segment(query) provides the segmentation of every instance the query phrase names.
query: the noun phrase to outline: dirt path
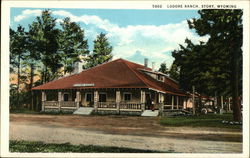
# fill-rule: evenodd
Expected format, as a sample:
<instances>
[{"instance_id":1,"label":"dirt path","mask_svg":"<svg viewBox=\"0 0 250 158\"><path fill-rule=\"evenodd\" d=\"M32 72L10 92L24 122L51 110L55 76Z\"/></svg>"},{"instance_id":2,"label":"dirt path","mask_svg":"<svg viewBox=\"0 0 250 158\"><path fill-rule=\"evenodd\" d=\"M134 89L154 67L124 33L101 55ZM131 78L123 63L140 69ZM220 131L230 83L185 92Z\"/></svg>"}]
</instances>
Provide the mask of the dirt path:
<instances>
[{"instance_id":1,"label":"dirt path","mask_svg":"<svg viewBox=\"0 0 250 158\"><path fill-rule=\"evenodd\" d=\"M165 151L184 152L191 153L189 152L210 153L223 153L242 152L242 145L241 140L242 138L241 131L237 129L202 128L178 127L166 127L158 124L158 118L140 117L105 116L85 116L65 115L61 116L57 115L36 115L14 114L10 114L10 139L15 140L22 140L41 141L49 143L62 143L69 142L73 144L87 144L126 147L142 149L147 149Z\"/></svg>"}]
</instances>

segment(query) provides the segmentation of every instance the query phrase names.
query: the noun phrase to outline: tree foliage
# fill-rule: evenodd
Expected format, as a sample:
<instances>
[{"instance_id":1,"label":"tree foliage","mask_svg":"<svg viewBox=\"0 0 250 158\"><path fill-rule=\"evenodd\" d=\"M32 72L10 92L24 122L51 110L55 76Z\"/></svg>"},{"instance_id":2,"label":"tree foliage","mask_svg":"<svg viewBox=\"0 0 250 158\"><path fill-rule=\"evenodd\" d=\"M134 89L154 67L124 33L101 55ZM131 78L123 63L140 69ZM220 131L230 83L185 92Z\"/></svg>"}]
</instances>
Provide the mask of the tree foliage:
<instances>
[{"instance_id":1,"label":"tree foliage","mask_svg":"<svg viewBox=\"0 0 250 158\"><path fill-rule=\"evenodd\" d=\"M82 30L78 24L70 21L70 18L66 17L60 25L62 26L61 38L60 39L60 50L62 53L62 59L61 61L64 66L64 74L68 72L72 72L74 69L74 63L82 61L80 57L82 57L89 53L88 48L87 40L85 40L84 34L84 30Z\"/></svg>"},{"instance_id":2,"label":"tree foliage","mask_svg":"<svg viewBox=\"0 0 250 158\"><path fill-rule=\"evenodd\" d=\"M74 69L74 64L82 61L82 59L87 57L87 67L92 67L112 59L112 49L105 34L101 33L94 42L94 48L93 53L89 54L87 39L85 39L84 31L77 22L72 22L68 16L58 24L57 19L53 17L50 10L43 10L41 16L36 17L32 23L28 25L27 32L22 26L18 26L17 30L10 29L10 73L18 74L17 81L17 85L11 84L11 95L10 97L12 106L21 101L24 104L33 104L33 99L37 100L35 96L36 94L31 91L32 87L51 81L67 73L71 73ZM22 90L19 91L20 84L22 84ZM27 98L32 101L29 103L27 102ZM38 75L38 80L33 79ZM34 104L38 106L38 103ZM37 106L35 109L39 109Z\"/></svg>"},{"instance_id":3,"label":"tree foliage","mask_svg":"<svg viewBox=\"0 0 250 158\"><path fill-rule=\"evenodd\" d=\"M83 65L83 69L84 67L85 69L93 67L99 64L101 64L107 62L111 60L113 56L111 53L112 53L112 45L111 47L107 37L106 38L106 34L102 33L100 33L94 41L94 46L93 53L89 54L89 56L85 59L86 63L87 64Z\"/></svg>"},{"instance_id":4,"label":"tree foliage","mask_svg":"<svg viewBox=\"0 0 250 158\"><path fill-rule=\"evenodd\" d=\"M241 119L238 99L240 94L243 94L239 90L242 86L241 79L242 81L242 49L241 51L242 43L242 14L243 14L242 10L199 10L200 18L189 20L188 21L190 29L194 29L200 36L208 36L209 38L206 43L201 42L195 45L188 38L185 42L187 46L180 45L180 50L173 51L172 54L175 59L174 63L180 68L180 83L184 90L191 90L191 86L195 85L196 89L201 93L212 96L216 92L221 95L233 96L234 115L234 119L239 121Z\"/></svg>"},{"instance_id":5,"label":"tree foliage","mask_svg":"<svg viewBox=\"0 0 250 158\"><path fill-rule=\"evenodd\" d=\"M166 64L167 63L161 63L160 67L158 71L164 73L164 74L168 74L168 72L169 72L167 67Z\"/></svg>"}]
</instances>

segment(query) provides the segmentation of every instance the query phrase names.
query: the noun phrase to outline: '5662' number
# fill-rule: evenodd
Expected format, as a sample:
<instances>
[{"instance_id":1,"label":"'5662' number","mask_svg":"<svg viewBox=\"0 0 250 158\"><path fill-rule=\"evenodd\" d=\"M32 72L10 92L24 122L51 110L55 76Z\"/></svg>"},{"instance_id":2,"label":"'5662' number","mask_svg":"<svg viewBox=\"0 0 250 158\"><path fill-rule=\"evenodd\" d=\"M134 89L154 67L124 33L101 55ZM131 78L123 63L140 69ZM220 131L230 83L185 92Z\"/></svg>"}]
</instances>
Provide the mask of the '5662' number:
<instances>
[{"instance_id":1,"label":"'5662' number","mask_svg":"<svg viewBox=\"0 0 250 158\"><path fill-rule=\"evenodd\" d=\"M160 4L154 4L153 3L152 8L162 8L162 5Z\"/></svg>"}]
</instances>

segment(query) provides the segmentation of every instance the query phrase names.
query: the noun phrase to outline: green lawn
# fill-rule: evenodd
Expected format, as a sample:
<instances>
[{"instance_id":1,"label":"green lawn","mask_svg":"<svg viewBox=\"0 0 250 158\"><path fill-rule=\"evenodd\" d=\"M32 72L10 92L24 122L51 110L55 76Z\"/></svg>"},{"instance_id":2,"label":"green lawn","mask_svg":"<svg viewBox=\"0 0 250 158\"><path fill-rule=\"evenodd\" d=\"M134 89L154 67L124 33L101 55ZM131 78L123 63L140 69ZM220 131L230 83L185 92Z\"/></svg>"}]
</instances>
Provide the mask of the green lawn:
<instances>
[{"instance_id":1,"label":"green lawn","mask_svg":"<svg viewBox=\"0 0 250 158\"><path fill-rule=\"evenodd\" d=\"M44 112L36 111L25 108L20 108L18 109L12 109L11 108L10 113L16 114L20 113L27 114L43 114L47 115L45 114L50 115L70 115L74 112L64 112L62 111L58 112L54 111L48 112Z\"/></svg>"},{"instance_id":2,"label":"green lawn","mask_svg":"<svg viewBox=\"0 0 250 158\"><path fill-rule=\"evenodd\" d=\"M44 153L51 152L65 152L84 153L161 153L158 151L148 150L134 149L130 148L110 147L99 146L91 145L72 145L68 143L60 144L46 144L42 142L21 141L18 141L10 140L10 152L46 152ZM166 153L170 151L167 151L163 153Z\"/></svg>"},{"instance_id":3,"label":"green lawn","mask_svg":"<svg viewBox=\"0 0 250 158\"><path fill-rule=\"evenodd\" d=\"M223 120L232 121L232 114L230 113L226 114L222 114L224 115L216 114L211 114L196 116L184 116L166 117L162 117L160 120L160 124L164 125L173 126L182 126L201 127L213 127L232 128L242 128L242 125L237 125L223 124L222 122Z\"/></svg>"},{"instance_id":4,"label":"green lawn","mask_svg":"<svg viewBox=\"0 0 250 158\"><path fill-rule=\"evenodd\" d=\"M10 113L18 113L31 114L39 114L40 112L32 110L25 108L20 108L16 109L12 109L11 108Z\"/></svg>"}]
</instances>

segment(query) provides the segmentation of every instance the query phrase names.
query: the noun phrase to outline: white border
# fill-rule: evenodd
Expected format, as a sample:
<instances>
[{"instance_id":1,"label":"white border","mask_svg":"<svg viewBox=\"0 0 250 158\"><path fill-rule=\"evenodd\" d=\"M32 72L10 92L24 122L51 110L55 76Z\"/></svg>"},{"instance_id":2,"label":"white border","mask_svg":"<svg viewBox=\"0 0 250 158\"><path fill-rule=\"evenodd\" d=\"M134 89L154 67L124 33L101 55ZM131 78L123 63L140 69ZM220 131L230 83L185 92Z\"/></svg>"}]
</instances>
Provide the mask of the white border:
<instances>
[{"instance_id":1,"label":"white border","mask_svg":"<svg viewBox=\"0 0 250 158\"><path fill-rule=\"evenodd\" d=\"M249 60L249 1L180 1L25 1L6 1L6 0L1 3L2 4L1 17L1 51L1 89L1 156L8 157L33 157L37 156L42 157L111 157L226 157L230 158L241 157L249 157L249 67L250 69ZM118 9L153 9L151 4L163 4L163 9L172 9L170 8L166 8L166 4L200 4L198 5L205 4L209 5L212 4L218 5L217 4L237 5L237 9L244 9L243 22L244 29L243 36L243 65L244 69L243 74L243 102L244 106L243 115L244 120L243 123L243 154L115 154L117 153L112 154L106 153L107 154L67 153L20 153L8 153L9 139L9 111L8 107L9 103L9 60L9 42L10 7L22 7L45 8L92 8L99 9L97 8ZM191 9L203 9L201 8L188 8Z\"/></svg>"}]
</instances>

